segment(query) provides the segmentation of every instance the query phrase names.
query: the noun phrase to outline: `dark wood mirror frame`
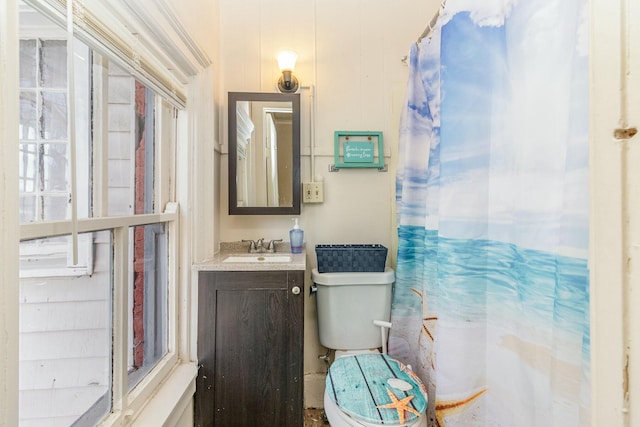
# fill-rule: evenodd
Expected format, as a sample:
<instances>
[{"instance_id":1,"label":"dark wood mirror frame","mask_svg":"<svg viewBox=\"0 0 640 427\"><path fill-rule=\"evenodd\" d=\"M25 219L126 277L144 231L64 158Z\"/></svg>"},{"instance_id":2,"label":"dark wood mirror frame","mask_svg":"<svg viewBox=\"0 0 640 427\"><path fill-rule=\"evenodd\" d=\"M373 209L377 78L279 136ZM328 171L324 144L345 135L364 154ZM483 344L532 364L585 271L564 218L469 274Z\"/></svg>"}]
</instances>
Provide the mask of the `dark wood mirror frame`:
<instances>
[{"instance_id":1,"label":"dark wood mirror frame","mask_svg":"<svg viewBox=\"0 0 640 427\"><path fill-rule=\"evenodd\" d=\"M300 94L265 93L247 92L229 92L228 97L228 161L229 215L299 215L301 210L300 150ZM243 101L276 102L290 102L292 109L292 161L291 165L292 177L292 206L279 206L275 207L265 206L238 206L238 182L237 178L238 152L237 142L238 134L237 103Z\"/></svg>"}]
</instances>

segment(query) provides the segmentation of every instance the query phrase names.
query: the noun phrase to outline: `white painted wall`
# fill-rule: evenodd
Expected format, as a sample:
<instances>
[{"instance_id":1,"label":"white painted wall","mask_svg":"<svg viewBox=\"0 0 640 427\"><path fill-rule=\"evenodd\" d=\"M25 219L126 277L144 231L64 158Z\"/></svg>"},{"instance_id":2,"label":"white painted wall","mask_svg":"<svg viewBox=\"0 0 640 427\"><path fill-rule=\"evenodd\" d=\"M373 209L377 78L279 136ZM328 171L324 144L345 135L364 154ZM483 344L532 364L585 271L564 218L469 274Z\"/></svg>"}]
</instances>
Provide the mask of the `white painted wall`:
<instances>
[{"instance_id":1,"label":"white painted wall","mask_svg":"<svg viewBox=\"0 0 640 427\"><path fill-rule=\"evenodd\" d=\"M394 223L395 173L399 118L408 77L408 68L401 61L438 9L440 1L330 0L310 1L264 0L220 0L221 29L221 56L224 102L228 91L257 92L274 92L279 73L276 60L276 53L284 49L294 50L298 55L295 73L301 84L302 130L302 181L312 181L311 144L315 144L315 178L324 180L325 201L321 204L302 204L300 226L305 232L308 270L316 266L314 245L330 243L381 243L389 248L389 262L394 263L395 227ZM334 134L336 130L383 132L389 172L382 173L374 169L346 170L329 174L328 168L333 162ZM227 154L222 154L220 164L220 241L263 238L289 240L288 231L293 225L290 216L228 216ZM307 406L321 407L326 367L317 357L327 351L318 343L315 300L305 292L305 393ZM226 110L222 123L222 152L226 153ZM314 133L310 134L312 116L314 120ZM311 281L308 273L306 281L308 287Z\"/></svg>"}]
</instances>

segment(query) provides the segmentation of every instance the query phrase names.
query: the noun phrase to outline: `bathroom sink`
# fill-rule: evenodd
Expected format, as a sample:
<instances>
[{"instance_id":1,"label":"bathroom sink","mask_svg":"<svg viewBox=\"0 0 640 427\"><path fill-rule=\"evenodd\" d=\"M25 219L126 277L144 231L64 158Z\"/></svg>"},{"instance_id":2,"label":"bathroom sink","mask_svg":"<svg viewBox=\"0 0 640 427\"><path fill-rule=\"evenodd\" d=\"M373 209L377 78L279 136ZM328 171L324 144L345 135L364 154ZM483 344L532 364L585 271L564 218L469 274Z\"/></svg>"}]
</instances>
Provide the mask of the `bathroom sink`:
<instances>
[{"instance_id":1,"label":"bathroom sink","mask_svg":"<svg viewBox=\"0 0 640 427\"><path fill-rule=\"evenodd\" d=\"M292 258L288 255L281 255L261 254L259 255L250 255L244 256L240 255L236 256L229 256L222 261L225 263L286 263L291 262Z\"/></svg>"}]
</instances>

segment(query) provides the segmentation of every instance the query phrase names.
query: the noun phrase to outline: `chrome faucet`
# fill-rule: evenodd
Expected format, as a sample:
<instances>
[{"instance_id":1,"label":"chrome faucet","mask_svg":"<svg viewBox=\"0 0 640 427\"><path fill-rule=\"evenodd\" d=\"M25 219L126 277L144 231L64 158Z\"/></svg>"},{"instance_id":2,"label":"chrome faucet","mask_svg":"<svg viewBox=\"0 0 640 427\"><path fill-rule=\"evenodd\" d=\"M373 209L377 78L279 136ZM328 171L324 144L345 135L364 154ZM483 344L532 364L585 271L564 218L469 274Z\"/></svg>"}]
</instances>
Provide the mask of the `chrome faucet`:
<instances>
[{"instance_id":1,"label":"chrome faucet","mask_svg":"<svg viewBox=\"0 0 640 427\"><path fill-rule=\"evenodd\" d=\"M242 242L250 242L249 249L249 253L263 253L265 252L274 253L275 251L276 242L280 242L283 240L279 239L270 240L266 248L264 245L264 238L261 238L255 241L253 240L242 240Z\"/></svg>"},{"instance_id":2,"label":"chrome faucet","mask_svg":"<svg viewBox=\"0 0 640 427\"><path fill-rule=\"evenodd\" d=\"M275 239L269 241L267 249L267 252L271 253L275 253L276 246L276 242L282 242L283 239Z\"/></svg>"},{"instance_id":3,"label":"chrome faucet","mask_svg":"<svg viewBox=\"0 0 640 427\"><path fill-rule=\"evenodd\" d=\"M261 238L256 241L252 240L244 240L243 238L242 242L248 242L250 243L249 248L249 253L260 253L264 252L263 241L264 243L264 238Z\"/></svg>"}]
</instances>

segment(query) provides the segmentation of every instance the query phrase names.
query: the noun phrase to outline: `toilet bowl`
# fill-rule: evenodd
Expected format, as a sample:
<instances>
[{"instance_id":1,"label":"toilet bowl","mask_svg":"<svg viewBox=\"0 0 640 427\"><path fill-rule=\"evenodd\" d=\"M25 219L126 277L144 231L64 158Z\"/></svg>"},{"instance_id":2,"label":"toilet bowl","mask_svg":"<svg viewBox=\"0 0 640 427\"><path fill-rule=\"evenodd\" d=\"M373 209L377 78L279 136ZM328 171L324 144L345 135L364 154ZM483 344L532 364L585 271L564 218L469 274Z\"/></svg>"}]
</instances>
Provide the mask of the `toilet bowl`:
<instances>
[{"instance_id":1,"label":"toilet bowl","mask_svg":"<svg viewBox=\"0 0 640 427\"><path fill-rule=\"evenodd\" d=\"M327 376L324 398L324 408L326 416L332 427L380 427L427 427L426 419L427 393L421 381L408 367L386 355L380 353L376 354L363 354L344 356L333 363Z\"/></svg>"},{"instance_id":2,"label":"toilet bowl","mask_svg":"<svg viewBox=\"0 0 640 427\"><path fill-rule=\"evenodd\" d=\"M395 427L426 427L427 394L424 385L408 366L376 350L385 347L386 336L377 325L389 324L392 291L395 275L392 269L386 268L384 272L340 272L320 273L314 268L311 276L317 290L318 331L321 344L330 349L336 350L336 357L327 375L324 399L324 410L332 427L372 427L376 426Z\"/></svg>"}]
</instances>

